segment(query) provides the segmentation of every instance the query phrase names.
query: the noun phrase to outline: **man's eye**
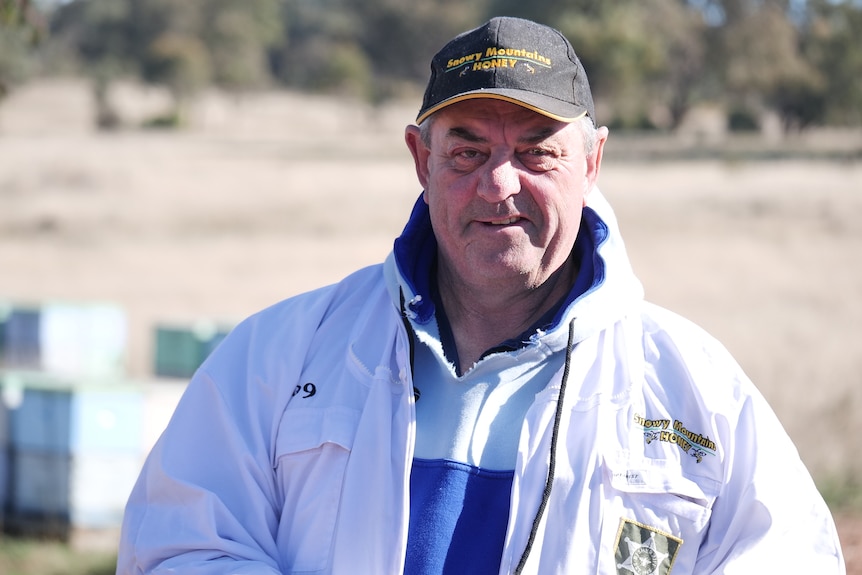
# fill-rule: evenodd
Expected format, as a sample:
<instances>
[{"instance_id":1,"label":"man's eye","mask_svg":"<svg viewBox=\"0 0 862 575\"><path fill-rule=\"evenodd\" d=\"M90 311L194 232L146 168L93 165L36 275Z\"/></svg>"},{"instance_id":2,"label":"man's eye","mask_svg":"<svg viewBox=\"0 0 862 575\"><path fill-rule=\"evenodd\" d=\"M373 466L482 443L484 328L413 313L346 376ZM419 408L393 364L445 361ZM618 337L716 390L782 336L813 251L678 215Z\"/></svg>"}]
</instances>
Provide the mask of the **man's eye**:
<instances>
[{"instance_id":1,"label":"man's eye","mask_svg":"<svg viewBox=\"0 0 862 575\"><path fill-rule=\"evenodd\" d=\"M540 148L532 148L524 151L521 155L521 161L526 168L535 171L547 171L553 169L557 162L557 155L551 150Z\"/></svg>"},{"instance_id":2,"label":"man's eye","mask_svg":"<svg viewBox=\"0 0 862 575\"><path fill-rule=\"evenodd\" d=\"M527 154L531 156L544 156L549 155L549 152L546 150L538 148L528 149Z\"/></svg>"}]
</instances>

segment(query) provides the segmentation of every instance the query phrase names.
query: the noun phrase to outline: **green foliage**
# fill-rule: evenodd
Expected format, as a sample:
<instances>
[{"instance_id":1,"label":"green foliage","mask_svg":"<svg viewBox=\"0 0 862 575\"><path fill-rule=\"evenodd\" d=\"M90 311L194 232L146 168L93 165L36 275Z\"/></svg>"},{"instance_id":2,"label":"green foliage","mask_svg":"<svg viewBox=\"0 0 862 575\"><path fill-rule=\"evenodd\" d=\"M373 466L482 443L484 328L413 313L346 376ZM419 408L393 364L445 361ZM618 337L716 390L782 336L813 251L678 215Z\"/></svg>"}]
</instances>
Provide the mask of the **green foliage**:
<instances>
[{"instance_id":1,"label":"green foliage","mask_svg":"<svg viewBox=\"0 0 862 575\"><path fill-rule=\"evenodd\" d=\"M819 71L804 58L800 49L801 31L788 18L785 10L775 4L764 4L760 9L752 8L747 17L729 24L723 37L725 60L725 84L731 96L731 104L741 108L749 103L750 112L755 113L759 106L769 107L777 111L786 129L802 128L822 117L821 95L823 84Z\"/></svg>"},{"instance_id":2,"label":"green foliage","mask_svg":"<svg viewBox=\"0 0 862 575\"><path fill-rule=\"evenodd\" d=\"M803 48L808 59L818 70L823 79L822 96L823 116L828 123L836 125L862 125L862 42L862 5L858 2L835 2L827 0L811 0L811 15Z\"/></svg>"},{"instance_id":3,"label":"green foliage","mask_svg":"<svg viewBox=\"0 0 862 575\"><path fill-rule=\"evenodd\" d=\"M230 90L240 90L266 85L270 79L268 51L283 38L281 0L247 0L240 3L229 0L76 0L61 7L53 19L58 39L79 56L82 66L93 78L100 125L113 122L114 115L110 101L110 83L124 77L138 78L169 89L176 105L163 116L177 121L163 123L180 125L186 108L201 90L212 84Z\"/></svg>"},{"instance_id":4,"label":"green foliage","mask_svg":"<svg viewBox=\"0 0 862 575\"><path fill-rule=\"evenodd\" d=\"M0 27L5 28L9 28L18 27L24 25L26 21L26 9L28 3L24 0L0 0Z\"/></svg>"},{"instance_id":5,"label":"green foliage","mask_svg":"<svg viewBox=\"0 0 862 575\"><path fill-rule=\"evenodd\" d=\"M29 0L0 0L0 31L4 35L12 30L26 31L27 41L32 45L37 45L45 33L45 20L43 12Z\"/></svg>"},{"instance_id":6,"label":"green foliage","mask_svg":"<svg viewBox=\"0 0 862 575\"><path fill-rule=\"evenodd\" d=\"M617 126L675 129L693 106L705 104L744 112L754 118L767 109L777 112L788 130L823 123L862 125L862 2L825 0L602 0L479 0L465 4L457 0L150 0L72 0L52 16L53 42L62 42L79 57L83 67L104 84L119 76L137 76L169 88L178 101L188 101L209 84L235 92L274 84L344 95L380 102L408 91L414 94L423 87L432 54L452 36L498 14L526 17L557 27L571 39L590 76L601 121ZM22 5L25 0L0 0L5 8Z\"/></svg>"},{"instance_id":7,"label":"green foliage","mask_svg":"<svg viewBox=\"0 0 862 575\"><path fill-rule=\"evenodd\" d=\"M91 78L95 109L95 124L101 129L113 129L123 124L110 99L110 88L113 82L119 78L138 75L141 67L135 45L136 33L133 4L127 0L80 0L67 4L53 14L51 47L55 52L76 54L80 60L85 73Z\"/></svg>"},{"instance_id":8,"label":"green foliage","mask_svg":"<svg viewBox=\"0 0 862 575\"><path fill-rule=\"evenodd\" d=\"M199 91L209 81L209 62L207 50L199 37L172 32L167 32L153 40L146 53L144 78L152 82L167 86L177 101L184 101Z\"/></svg>"},{"instance_id":9,"label":"green foliage","mask_svg":"<svg viewBox=\"0 0 862 575\"><path fill-rule=\"evenodd\" d=\"M116 553L112 551L75 550L66 544L58 541L29 539L8 537L0 538L0 573L7 575L112 575L116 569Z\"/></svg>"},{"instance_id":10,"label":"green foliage","mask_svg":"<svg viewBox=\"0 0 862 575\"><path fill-rule=\"evenodd\" d=\"M826 108L826 94L823 88L823 82L818 74L812 74L808 76L803 75L779 79L767 94L766 102L777 111L782 121L785 131L801 130L824 119Z\"/></svg>"},{"instance_id":11,"label":"green foliage","mask_svg":"<svg viewBox=\"0 0 862 575\"><path fill-rule=\"evenodd\" d=\"M6 96L13 86L26 78L31 62L31 54L43 38L45 30L44 20L41 13L29 4L29 0L0 0L0 101Z\"/></svg>"},{"instance_id":12,"label":"green foliage","mask_svg":"<svg viewBox=\"0 0 862 575\"><path fill-rule=\"evenodd\" d=\"M0 100L11 90L11 86L21 81L26 75L28 62L27 57L27 45L26 34L19 30L7 29L0 32Z\"/></svg>"},{"instance_id":13,"label":"green foliage","mask_svg":"<svg viewBox=\"0 0 862 575\"><path fill-rule=\"evenodd\" d=\"M751 110L744 108L732 108L728 114L728 128L734 132L752 132L757 131L760 127L757 116Z\"/></svg>"},{"instance_id":14,"label":"green foliage","mask_svg":"<svg viewBox=\"0 0 862 575\"><path fill-rule=\"evenodd\" d=\"M348 0L285 0L285 41L275 54L276 75L284 84L300 88L364 96L374 102L381 101L398 94L405 83L421 86L427 76L430 59L443 43L459 32L477 24L485 15L482 11L483 2L474 2L466 5L458 0L368 0L361 3Z\"/></svg>"},{"instance_id":15,"label":"green foliage","mask_svg":"<svg viewBox=\"0 0 862 575\"><path fill-rule=\"evenodd\" d=\"M280 4L277 0L246 0L241 3L230 0L210 0L205 3L201 33L212 63L213 79L216 85L231 90L239 90L268 84L270 77L267 51L277 45L283 34Z\"/></svg>"},{"instance_id":16,"label":"green foliage","mask_svg":"<svg viewBox=\"0 0 862 575\"><path fill-rule=\"evenodd\" d=\"M558 17L556 25L571 39L588 72L596 99L613 110L613 117L601 120L627 127L663 126L672 129L677 126L693 103L701 80L706 75L704 25L701 15L689 6L676 0L608 0L602 3L586 2L583 9L565 11Z\"/></svg>"},{"instance_id":17,"label":"green foliage","mask_svg":"<svg viewBox=\"0 0 862 575\"><path fill-rule=\"evenodd\" d=\"M427 78L431 58L443 44L458 33L475 26L487 17L482 12L483 1L475 1L467 4L459 0L417 0L410 2L399 0L367 0L361 3L355 2L350 4L351 20L359 23L358 44L368 54L377 75L384 77L404 77L424 82Z\"/></svg>"},{"instance_id":18,"label":"green foliage","mask_svg":"<svg viewBox=\"0 0 862 575\"><path fill-rule=\"evenodd\" d=\"M182 126L182 118L177 110L163 114L154 116L145 120L142 125L143 128L152 129L175 129Z\"/></svg>"},{"instance_id":19,"label":"green foliage","mask_svg":"<svg viewBox=\"0 0 862 575\"><path fill-rule=\"evenodd\" d=\"M857 513L862 512L862 482L858 477L848 476L838 476L823 479L818 482L818 487L822 495L826 502L833 511L840 511Z\"/></svg>"}]
</instances>

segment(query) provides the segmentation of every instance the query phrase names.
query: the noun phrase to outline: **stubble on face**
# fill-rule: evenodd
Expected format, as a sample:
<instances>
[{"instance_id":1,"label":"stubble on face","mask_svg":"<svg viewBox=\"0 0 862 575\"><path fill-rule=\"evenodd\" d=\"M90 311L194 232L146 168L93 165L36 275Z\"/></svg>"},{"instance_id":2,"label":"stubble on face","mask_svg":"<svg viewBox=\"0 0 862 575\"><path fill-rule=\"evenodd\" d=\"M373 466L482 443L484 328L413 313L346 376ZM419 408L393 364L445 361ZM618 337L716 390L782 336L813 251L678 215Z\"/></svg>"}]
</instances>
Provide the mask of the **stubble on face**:
<instances>
[{"instance_id":1,"label":"stubble on face","mask_svg":"<svg viewBox=\"0 0 862 575\"><path fill-rule=\"evenodd\" d=\"M439 114L431 133L426 196L439 246L441 273L452 275L451 280L488 288L503 288L507 285L521 289L535 289L567 265L577 231L586 192L583 137L578 127L554 121L512 104L497 101L475 100L457 104Z\"/></svg>"}]
</instances>

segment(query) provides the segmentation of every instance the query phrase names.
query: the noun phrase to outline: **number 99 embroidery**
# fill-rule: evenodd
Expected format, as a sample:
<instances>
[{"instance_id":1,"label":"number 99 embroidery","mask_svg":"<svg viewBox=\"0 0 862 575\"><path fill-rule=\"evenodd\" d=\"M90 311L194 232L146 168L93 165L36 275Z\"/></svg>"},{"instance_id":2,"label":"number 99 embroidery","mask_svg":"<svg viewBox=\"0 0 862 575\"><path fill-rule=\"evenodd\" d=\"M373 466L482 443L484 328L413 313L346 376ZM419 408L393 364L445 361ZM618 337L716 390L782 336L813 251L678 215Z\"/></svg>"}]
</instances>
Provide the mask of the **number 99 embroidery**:
<instances>
[{"instance_id":1,"label":"number 99 embroidery","mask_svg":"<svg viewBox=\"0 0 862 575\"><path fill-rule=\"evenodd\" d=\"M297 385L292 395L293 397L303 392L302 398L310 398L316 394L316 387L314 383L310 382L301 385Z\"/></svg>"}]
</instances>

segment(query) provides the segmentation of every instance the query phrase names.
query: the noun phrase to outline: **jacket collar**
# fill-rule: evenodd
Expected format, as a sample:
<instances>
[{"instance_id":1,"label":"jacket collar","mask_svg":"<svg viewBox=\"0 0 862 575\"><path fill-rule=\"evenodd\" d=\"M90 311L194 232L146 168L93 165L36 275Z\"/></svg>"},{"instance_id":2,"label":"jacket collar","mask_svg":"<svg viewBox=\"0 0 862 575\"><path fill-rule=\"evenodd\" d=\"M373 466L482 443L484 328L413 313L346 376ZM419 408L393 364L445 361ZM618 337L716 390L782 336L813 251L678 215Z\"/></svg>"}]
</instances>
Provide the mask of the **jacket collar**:
<instances>
[{"instance_id":1,"label":"jacket collar","mask_svg":"<svg viewBox=\"0 0 862 575\"><path fill-rule=\"evenodd\" d=\"M631 304L642 299L643 291L631 268L613 210L596 187L590 194L588 203L583 212L583 219L575 249L583 251L579 255L582 260L589 258L593 275L585 283L581 277L554 316L547 329L532 336L545 339L548 334L560 333L554 339L565 339L566 327L573 317L579 318L576 324L576 340L580 340L618 320L631 308ZM418 327L426 327L436 315L432 287L434 260L437 254L437 243L432 230L428 206L420 195L402 233L395 241L393 250L385 265L387 284L394 303L399 306L403 293L404 303L403 313ZM439 339L439 332L434 325L434 329Z\"/></svg>"}]
</instances>

